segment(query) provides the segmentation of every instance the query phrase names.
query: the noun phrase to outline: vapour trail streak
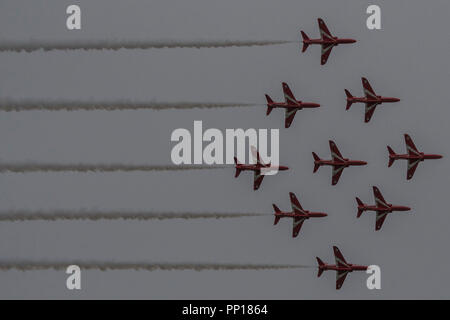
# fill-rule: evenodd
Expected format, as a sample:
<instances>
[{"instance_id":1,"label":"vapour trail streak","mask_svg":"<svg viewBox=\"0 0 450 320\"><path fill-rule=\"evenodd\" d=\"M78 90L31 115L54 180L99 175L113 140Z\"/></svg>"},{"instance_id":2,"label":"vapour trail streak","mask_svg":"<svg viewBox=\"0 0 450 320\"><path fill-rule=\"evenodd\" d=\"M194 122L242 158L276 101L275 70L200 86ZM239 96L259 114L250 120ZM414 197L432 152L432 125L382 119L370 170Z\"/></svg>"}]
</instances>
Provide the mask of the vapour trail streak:
<instances>
[{"instance_id":1,"label":"vapour trail streak","mask_svg":"<svg viewBox=\"0 0 450 320\"><path fill-rule=\"evenodd\" d=\"M97 111L95 110L106 111L135 110L162 110L175 109L179 110L198 109L208 109L238 107L247 107L260 105L262 104L236 103L202 103L188 102L166 103L151 102L147 103L141 102L128 102L124 101L116 102L94 102L58 101L49 102L31 101L24 101L20 102L16 101L2 101L0 104L0 111L10 112L33 111L39 110L40 111Z\"/></svg>"},{"instance_id":2,"label":"vapour trail streak","mask_svg":"<svg viewBox=\"0 0 450 320\"><path fill-rule=\"evenodd\" d=\"M0 173L5 173L10 172L17 173L40 172L122 172L145 171L175 171L188 170L211 169L227 168L228 166L224 165L220 166L221 165L134 165L112 164L50 164L52 163L44 164L33 163L25 164L16 164L0 164Z\"/></svg>"},{"instance_id":3,"label":"vapour trail streak","mask_svg":"<svg viewBox=\"0 0 450 320\"><path fill-rule=\"evenodd\" d=\"M285 44L299 41L273 40L249 41L235 41L230 40L226 41L123 41L119 42L109 41L102 41L78 43L51 42L33 43L20 43L0 44L0 51L13 51L18 52L22 51L31 52L41 50L45 51L64 50L109 50L132 49L152 49L175 48L212 48L235 47L263 46Z\"/></svg>"},{"instance_id":4,"label":"vapour trail streak","mask_svg":"<svg viewBox=\"0 0 450 320\"><path fill-rule=\"evenodd\" d=\"M311 268L313 266L301 265L286 265L264 264L236 264L202 263L139 263L105 262L82 262L78 261L56 262L30 262L25 261L21 262L0 262L0 270L4 271L9 270L30 271L37 270L46 270L50 269L59 270L66 270L69 265L76 265L85 270L98 270L102 271L115 270L139 270L152 271L161 270L165 271L184 270L192 270L197 271L212 270L216 271L223 270L266 270L289 269Z\"/></svg>"},{"instance_id":5,"label":"vapour trail streak","mask_svg":"<svg viewBox=\"0 0 450 320\"><path fill-rule=\"evenodd\" d=\"M72 211L57 210L59 211L33 211L10 211L6 213L0 213L0 221L7 221L11 222L18 221L24 221L41 220L46 221L69 220L90 220L94 221L101 220L154 220L177 219L213 219L236 218L262 216L268 216L267 214L257 213L203 213L173 212L160 213L152 212L121 212L117 211L113 212Z\"/></svg>"}]
</instances>

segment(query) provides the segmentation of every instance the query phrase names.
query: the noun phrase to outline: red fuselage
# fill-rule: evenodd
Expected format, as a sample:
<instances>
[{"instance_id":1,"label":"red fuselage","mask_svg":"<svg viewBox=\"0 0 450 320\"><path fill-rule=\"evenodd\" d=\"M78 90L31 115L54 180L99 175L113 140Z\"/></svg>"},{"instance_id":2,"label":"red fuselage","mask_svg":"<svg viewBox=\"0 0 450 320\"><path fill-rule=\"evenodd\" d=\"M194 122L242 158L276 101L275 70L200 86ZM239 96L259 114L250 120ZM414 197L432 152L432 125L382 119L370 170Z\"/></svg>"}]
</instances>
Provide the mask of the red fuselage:
<instances>
[{"instance_id":1,"label":"red fuselage","mask_svg":"<svg viewBox=\"0 0 450 320\"><path fill-rule=\"evenodd\" d=\"M286 166L273 166L269 165L251 164L238 164L234 166L236 167L235 168L240 170L243 171L259 171L263 169L270 169L274 170L276 169L279 171L284 171L290 169Z\"/></svg>"},{"instance_id":2,"label":"red fuselage","mask_svg":"<svg viewBox=\"0 0 450 320\"><path fill-rule=\"evenodd\" d=\"M303 43L310 45L312 44L327 45L332 45L336 46L340 44L347 44L354 43L357 41L353 39L341 38L334 37L331 39L305 39L304 38Z\"/></svg>"},{"instance_id":3,"label":"red fuselage","mask_svg":"<svg viewBox=\"0 0 450 320\"><path fill-rule=\"evenodd\" d=\"M339 161L329 160L315 160L314 163L321 166L323 165L328 166L339 166L343 167L356 166L360 166L368 164L366 163L368 162L357 160L350 160L346 158L345 158L343 162Z\"/></svg>"},{"instance_id":4,"label":"red fuselage","mask_svg":"<svg viewBox=\"0 0 450 320\"><path fill-rule=\"evenodd\" d=\"M306 219L313 218L326 217L327 215L326 213L318 212L312 212L305 210L305 214L294 212L278 212L274 213L275 217L284 218L302 218Z\"/></svg>"},{"instance_id":5,"label":"red fuselage","mask_svg":"<svg viewBox=\"0 0 450 320\"><path fill-rule=\"evenodd\" d=\"M394 211L407 211L411 210L411 208L406 206L400 206L396 205L388 204L388 207L379 206L373 205L360 205L358 206L358 210L365 211L371 211L382 212L391 213Z\"/></svg>"},{"instance_id":6,"label":"red fuselage","mask_svg":"<svg viewBox=\"0 0 450 320\"><path fill-rule=\"evenodd\" d=\"M297 101L297 104L287 103L281 102L277 102L269 103L266 105L270 108L276 108L295 109L312 108L316 108L320 107L320 104L308 102L305 102Z\"/></svg>"},{"instance_id":7,"label":"red fuselage","mask_svg":"<svg viewBox=\"0 0 450 320\"><path fill-rule=\"evenodd\" d=\"M358 271L364 271L368 269L368 266L358 265L352 264L348 264L349 267L338 267L337 265L333 265L325 264L320 266L319 265L319 270L324 270L345 271L349 272Z\"/></svg>"},{"instance_id":8,"label":"red fuselage","mask_svg":"<svg viewBox=\"0 0 450 320\"><path fill-rule=\"evenodd\" d=\"M426 154L422 152L421 151L418 155L410 154L391 154L388 156L392 159L397 159L414 160L418 160L423 161L427 159L440 159L444 156L436 154Z\"/></svg>"},{"instance_id":9,"label":"red fuselage","mask_svg":"<svg viewBox=\"0 0 450 320\"><path fill-rule=\"evenodd\" d=\"M360 103L373 104L392 103L399 102L400 100L399 98L389 97L377 96L377 98L357 97L347 98L347 101L353 103Z\"/></svg>"}]
</instances>

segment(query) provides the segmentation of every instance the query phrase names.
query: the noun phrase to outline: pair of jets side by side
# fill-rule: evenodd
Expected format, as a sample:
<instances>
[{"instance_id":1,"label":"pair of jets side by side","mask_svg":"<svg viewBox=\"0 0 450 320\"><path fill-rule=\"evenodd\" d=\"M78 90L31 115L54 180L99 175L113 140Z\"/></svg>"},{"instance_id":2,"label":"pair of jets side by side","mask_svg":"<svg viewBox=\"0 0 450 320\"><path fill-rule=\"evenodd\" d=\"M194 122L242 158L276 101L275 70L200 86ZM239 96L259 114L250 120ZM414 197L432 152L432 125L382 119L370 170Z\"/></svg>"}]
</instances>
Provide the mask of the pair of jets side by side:
<instances>
[{"instance_id":1,"label":"pair of jets side by side","mask_svg":"<svg viewBox=\"0 0 450 320\"><path fill-rule=\"evenodd\" d=\"M277 225L281 218L293 218L292 238L297 237L305 220L312 218L319 218L328 216L328 214L323 212L314 212L303 209L299 201L294 193L290 191L289 195L292 209L292 211L281 211L276 204L272 204L274 211L274 225ZM361 216L364 211L372 211L376 212L376 218L375 229L376 231L380 230L388 214L397 211L408 211L412 209L406 206L404 206L391 204L386 202L378 187L373 186L373 190L375 205L370 205L364 204L357 196L356 199L358 207L357 218Z\"/></svg>"},{"instance_id":2,"label":"pair of jets side by side","mask_svg":"<svg viewBox=\"0 0 450 320\"><path fill-rule=\"evenodd\" d=\"M368 162L357 160L351 160L343 157L334 142L330 140L329 142L332 160L322 160L316 153L312 152L314 160L314 167L313 172L317 171L319 167L325 165L332 166L332 185L336 185L344 169L350 166L359 166L366 165ZM411 138L408 134L404 135L407 152L407 154L396 154L391 147L387 146L389 153L389 160L388 167L391 167L395 160L400 159L408 160L407 175L407 180L410 180L413 176L418 164L423 161L429 159L438 159L442 158L442 155L434 154L428 154L418 151Z\"/></svg>"},{"instance_id":3,"label":"pair of jets side by side","mask_svg":"<svg viewBox=\"0 0 450 320\"><path fill-rule=\"evenodd\" d=\"M318 108L321 104L310 102L304 102L296 99L289 87L287 83L283 82L282 86L285 102L274 102L272 98L268 95L265 95L267 102L267 110L266 115L269 115L274 108L285 108L285 128L289 128L293 121L297 111L304 109ZM363 97L354 97L346 88L345 90L347 101L346 110L349 110L353 103L365 103L365 121L366 123L370 121L377 105L384 103L391 103L400 101L400 99L392 97L386 97L380 96L375 93L367 79L363 77L362 80L365 96Z\"/></svg>"}]
</instances>

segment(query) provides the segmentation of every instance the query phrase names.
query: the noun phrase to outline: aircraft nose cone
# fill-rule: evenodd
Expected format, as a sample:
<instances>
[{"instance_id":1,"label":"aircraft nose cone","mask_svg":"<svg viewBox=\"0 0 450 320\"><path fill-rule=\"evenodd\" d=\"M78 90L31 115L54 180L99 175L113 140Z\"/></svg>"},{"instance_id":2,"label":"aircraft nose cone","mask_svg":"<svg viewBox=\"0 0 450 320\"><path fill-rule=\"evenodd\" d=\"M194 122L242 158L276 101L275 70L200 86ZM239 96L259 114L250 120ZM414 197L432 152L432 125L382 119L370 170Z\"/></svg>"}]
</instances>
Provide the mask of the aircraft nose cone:
<instances>
[{"instance_id":1,"label":"aircraft nose cone","mask_svg":"<svg viewBox=\"0 0 450 320\"><path fill-rule=\"evenodd\" d=\"M286 166L281 166L280 165L279 170L284 171L290 169Z\"/></svg>"},{"instance_id":2,"label":"aircraft nose cone","mask_svg":"<svg viewBox=\"0 0 450 320\"><path fill-rule=\"evenodd\" d=\"M399 102L401 100L399 98L395 98L394 101L395 102Z\"/></svg>"},{"instance_id":3,"label":"aircraft nose cone","mask_svg":"<svg viewBox=\"0 0 450 320\"><path fill-rule=\"evenodd\" d=\"M367 165L368 163L365 161L361 161L362 166L363 165Z\"/></svg>"},{"instance_id":4,"label":"aircraft nose cone","mask_svg":"<svg viewBox=\"0 0 450 320\"><path fill-rule=\"evenodd\" d=\"M356 43L357 41L353 39L349 42L352 43Z\"/></svg>"}]
</instances>

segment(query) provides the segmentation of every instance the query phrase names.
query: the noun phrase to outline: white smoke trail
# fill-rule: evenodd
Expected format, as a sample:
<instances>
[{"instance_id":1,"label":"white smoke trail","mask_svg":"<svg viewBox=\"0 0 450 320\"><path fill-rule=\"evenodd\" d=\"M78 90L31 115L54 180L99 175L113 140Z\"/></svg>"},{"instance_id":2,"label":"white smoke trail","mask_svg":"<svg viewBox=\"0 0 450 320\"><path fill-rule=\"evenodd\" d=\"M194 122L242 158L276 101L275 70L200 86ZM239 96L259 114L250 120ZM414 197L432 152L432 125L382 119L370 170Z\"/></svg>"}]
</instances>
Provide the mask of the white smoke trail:
<instances>
[{"instance_id":1,"label":"white smoke trail","mask_svg":"<svg viewBox=\"0 0 450 320\"><path fill-rule=\"evenodd\" d=\"M87 102L65 101L54 101L50 102L38 101L7 101L5 100L0 102L0 110L8 112L32 111L36 110L47 111L93 111L97 110L106 111L133 110L159 110L176 109L180 110L197 109L206 109L255 106L259 104L239 103L211 103L205 102L201 103L189 102L177 102L173 103L161 102L130 102L124 101L110 102L106 101L102 102Z\"/></svg>"},{"instance_id":2,"label":"white smoke trail","mask_svg":"<svg viewBox=\"0 0 450 320\"><path fill-rule=\"evenodd\" d=\"M225 165L136 165L114 164L61 164L41 163L43 164L35 163L13 163L9 164L5 163L0 163L0 173L5 173L10 172L17 173L40 172L122 172L145 171L172 171L189 170L212 169L217 169L230 167Z\"/></svg>"},{"instance_id":3,"label":"white smoke trail","mask_svg":"<svg viewBox=\"0 0 450 320\"><path fill-rule=\"evenodd\" d=\"M212 48L235 47L264 46L284 44L297 42L298 41L275 40L247 41L237 41L230 40L226 41L119 41L104 41L71 43L57 42L27 43L18 43L0 44L0 51L10 51L21 52L19 51L31 52L41 50L45 51L62 50L109 50L132 49L151 49L174 48Z\"/></svg>"},{"instance_id":4,"label":"white smoke trail","mask_svg":"<svg viewBox=\"0 0 450 320\"><path fill-rule=\"evenodd\" d=\"M192 270L197 271L212 270L216 271L223 270L266 270L310 268L314 266L304 265L293 265L259 264L233 264L211 263L150 263L140 262L136 263L118 262L84 262L78 261L56 262L32 262L28 261L14 262L0 262L0 270L6 271L11 270L28 271L53 269L54 270L66 270L69 265L76 265L85 270L98 270L102 271L115 270L139 270L152 271L161 270L165 271L184 270Z\"/></svg>"},{"instance_id":5,"label":"white smoke trail","mask_svg":"<svg viewBox=\"0 0 450 320\"><path fill-rule=\"evenodd\" d=\"M117 211L109 212L89 211L85 210L77 211L68 211L64 210L50 211L21 211L14 210L0 213L0 221L6 221L10 222L19 221L26 221L41 220L46 221L69 220L89 220L93 221L102 220L154 220L177 219L216 219L239 218L246 217L267 216L267 214L257 213L219 213L215 212L207 213L175 212L129 212Z\"/></svg>"}]
</instances>

